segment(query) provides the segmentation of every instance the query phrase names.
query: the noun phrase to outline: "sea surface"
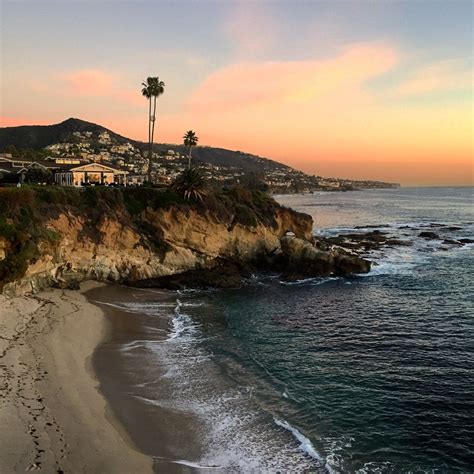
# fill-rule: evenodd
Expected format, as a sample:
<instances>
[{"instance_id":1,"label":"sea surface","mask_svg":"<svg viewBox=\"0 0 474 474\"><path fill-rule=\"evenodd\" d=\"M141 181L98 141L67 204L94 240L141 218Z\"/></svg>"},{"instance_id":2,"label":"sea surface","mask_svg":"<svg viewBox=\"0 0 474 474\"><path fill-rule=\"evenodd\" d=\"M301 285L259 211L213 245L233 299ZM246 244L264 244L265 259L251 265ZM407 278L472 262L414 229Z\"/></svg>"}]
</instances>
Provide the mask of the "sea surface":
<instances>
[{"instance_id":1,"label":"sea surface","mask_svg":"<svg viewBox=\"0 0 474 474\"><path fill-rule=\"evenodd\" d=\"M399 238L413 240L414 245L376 251L368 256L376 263L368 275L345 278L317 278L289 284L280 281L276 275L254 275L242 289L174 292L122 289L115 300L107 303L127 315L115 329L109 341L96 353L95 362L103 392L111 399L115 411L139 447L158 460L165 458L179 466L210 472L339 472L343 473L474 472L474 246L470 244L460 247L442 243L443 239L474 238L474 211L473 188L405 188L276 197L282 204L314 216L315 234L332 235L353 231L355 227L377 228ZM429 241L417 236L423 230L435 231L442 239ZM165 452L160 451L161 440L168 435ZM156 426L167 427L157 435ZM117 362L110 371L110 358ZM171 419L185 421L164 423Z\"/></svg>"}]
</instances>

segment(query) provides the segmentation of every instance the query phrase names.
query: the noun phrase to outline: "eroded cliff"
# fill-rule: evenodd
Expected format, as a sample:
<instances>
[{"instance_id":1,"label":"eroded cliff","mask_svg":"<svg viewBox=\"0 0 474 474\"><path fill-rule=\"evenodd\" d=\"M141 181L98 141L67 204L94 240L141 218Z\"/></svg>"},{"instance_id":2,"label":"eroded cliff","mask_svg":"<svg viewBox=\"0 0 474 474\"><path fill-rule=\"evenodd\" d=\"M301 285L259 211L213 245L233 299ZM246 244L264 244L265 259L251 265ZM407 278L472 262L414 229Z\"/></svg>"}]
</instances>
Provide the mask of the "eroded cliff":
<instances>
[{"instance_id":1,"label":"eroded cliff","mask_svg":"<svg viewBox=\"0 0 474 474\"><path fill-rule=\"evenodd\" d=\"M72 286L82 280L91 279L102 281L131 283L199 270L212 269L226 261L230 262L283 269L286 264L294 270L299 264L311 270L312 274L327 274L343 270L337 266L338 258L335 252L313 251L312 221L311 217L280 206L265 195L241 190L215 195L203 203L188 204L175 195L154 190L90 190L85 191L48 189L0 190L0 285L5 293L23 293L51 286ZM363 267L354 271L366 271Z\"/></svg>"}]
</instances>

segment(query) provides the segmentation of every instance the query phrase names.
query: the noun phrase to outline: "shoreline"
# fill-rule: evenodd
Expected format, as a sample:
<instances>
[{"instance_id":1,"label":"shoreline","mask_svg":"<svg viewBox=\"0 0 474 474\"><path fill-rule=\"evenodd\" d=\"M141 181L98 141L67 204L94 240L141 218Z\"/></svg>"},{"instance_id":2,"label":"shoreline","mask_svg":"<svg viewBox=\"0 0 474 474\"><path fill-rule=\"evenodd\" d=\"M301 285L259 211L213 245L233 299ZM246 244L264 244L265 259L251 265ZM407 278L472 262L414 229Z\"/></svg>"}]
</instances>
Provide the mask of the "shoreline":
<instances>
[{"instance_id":1,"label":"shoreline","mask_svg":"<svg viewBox=\"0 0 474 474\"><path fill-rule=\"evenodd\" d=\"M106 400L115 420L127 432L137 449L153 460L153 471L171 473L192 472L201 467L199 463L202 453L201 439L197 434L200 430L200 421L196 415L169 404L165 401L175 398L167 376L166 360L150 357L151 346L165 342L170 334L170 306L176 303L176 294L167 290L148 290L125 287L118 285L103 285L87 291L85 295L89 303L99 308L109 322L106 335L95 348L91 362L99 384L98 389ZM149 302L151 296L158 307L154 307L152 322L149 314L140 310L127 309L121 304L138 304L142 301ZM146 331L151 324L154 328L151 334ZM146 394L142 393L145 385L148 389Z\"/></svg>"},{"instance_id":2,"label":"shoreline","mask_svg":"<svg viewBox=\"0 0 474 474\"><path fill-rule=\"evenodd\" d=\"M34 295L10 298L0 295L0 423L3 433L0 451L0 472L5 473L38 470L57 473L70 472L78 473L105 472L153 472L152 459L134 448L131 439L112 413L107 401L98 389L98 382L92 367L93 352L106 335L110 324L101 309L89 302L83 293L101 285L91 281L81 285L81 291L51 290Z\"/></svg>"}]
</instances>

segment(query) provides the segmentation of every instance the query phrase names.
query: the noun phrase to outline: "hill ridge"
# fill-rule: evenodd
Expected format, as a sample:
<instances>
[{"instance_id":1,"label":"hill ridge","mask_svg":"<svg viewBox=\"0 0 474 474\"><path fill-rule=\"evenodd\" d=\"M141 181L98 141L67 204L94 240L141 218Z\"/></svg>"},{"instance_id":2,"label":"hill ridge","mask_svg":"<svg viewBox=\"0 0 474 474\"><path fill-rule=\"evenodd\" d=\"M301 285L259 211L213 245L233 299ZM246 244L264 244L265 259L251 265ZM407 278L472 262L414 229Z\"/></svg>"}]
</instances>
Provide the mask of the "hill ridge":
<instances>
[{"instance_id":1,"label":"hill ridge","mask_svg":"<svg viewBox=\"0 0 474 474\"><path fill-rule=\"evenodd\" d=\"M70 117L62 122L49 125L28 125L0 128L0 152L5 150L10 146L23 149L28 148L58 156L80 156L91 161L109 161L134 173L143 174L146 166L147 143L125 137L101 125L74 117ZM247 175L256 175L267 184L268 188L276 192L308 192L327 189L334 190L360 189L398 186L394 184L367 180L360 181L336 178L323 178L306 174L287 165L268 158L245 152L210 146L198 146L193 148L193 163L206 168L209 178L225 182L245 180ZM156 172L173 179L185 165L187 152L183 144L155 143L152 148L156 155L165 159L158 162L154 160L153 166Z\"/></svg>"}]
</instances>

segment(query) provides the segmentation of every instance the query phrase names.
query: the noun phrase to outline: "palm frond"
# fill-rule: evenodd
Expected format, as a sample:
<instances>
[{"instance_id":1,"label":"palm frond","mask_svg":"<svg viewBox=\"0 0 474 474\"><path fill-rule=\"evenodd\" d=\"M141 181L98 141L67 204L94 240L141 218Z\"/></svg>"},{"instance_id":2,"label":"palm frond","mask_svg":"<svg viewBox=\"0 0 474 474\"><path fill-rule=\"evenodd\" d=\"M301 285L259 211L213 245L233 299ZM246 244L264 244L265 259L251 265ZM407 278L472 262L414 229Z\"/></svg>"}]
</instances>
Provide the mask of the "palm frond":
<instances>
[{"instance_id":1,"label":"palm frond","mask_svg":"<svg viewBox=\"0 0 474 474\"><path fill-rule=\"evenodd\" d=\"M202 201L208 193L208 185L204 176L201 171L195 168L191 168L184 171L178 176L173 184L173 188L187 200L193 199Z\"/></svg>"}]
</instances>

